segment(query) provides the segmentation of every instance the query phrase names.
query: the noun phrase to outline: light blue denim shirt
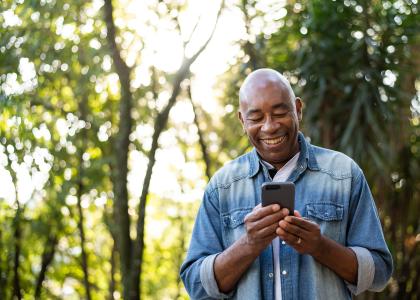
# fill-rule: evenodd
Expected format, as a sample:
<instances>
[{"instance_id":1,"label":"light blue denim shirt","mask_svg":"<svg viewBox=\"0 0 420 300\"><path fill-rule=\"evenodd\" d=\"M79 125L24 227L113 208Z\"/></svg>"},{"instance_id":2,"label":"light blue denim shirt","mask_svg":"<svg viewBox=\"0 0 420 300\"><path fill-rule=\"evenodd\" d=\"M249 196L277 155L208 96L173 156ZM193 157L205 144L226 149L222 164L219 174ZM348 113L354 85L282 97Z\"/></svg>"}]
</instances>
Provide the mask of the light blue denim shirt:
<instances>
[{"instance_id":1,"label":"light blue denim shirt","mask_svg":"<svg viewBox=\"0 0 420 300\"><path fill-rule=\"evenodd\" d=\"M353 250L356 255L358 263L358 279L356 285L347 283L332 271L319 263L309 255L302 255L286 244L280 242L281 279L282 299L351 299L351 294L358 294L366 290L379 291L385 287L392 273L392 258L385 242L378 214L369 187L361 170L353 160L341 153L311 145L305 139L302 133L299 133L300 154L296 169L292 173L289 178L296 186L295 207L302 215L309 218L319 224L322 234ZM213 266L216 256L230 246L245 233L244 218L260 201L261 186L263 182L271 180L266 167L261 164L256 149L234 160L223 167L212 177L206 189L196 220L188 253L180 271L183 282L192 299L219 299L224 298L241 299L274 299L274 286L273 253L271 245L266 248L241 278L236 287L230 294L224 294L219 291L214 275Z\"/></svg>"}]
</instances>

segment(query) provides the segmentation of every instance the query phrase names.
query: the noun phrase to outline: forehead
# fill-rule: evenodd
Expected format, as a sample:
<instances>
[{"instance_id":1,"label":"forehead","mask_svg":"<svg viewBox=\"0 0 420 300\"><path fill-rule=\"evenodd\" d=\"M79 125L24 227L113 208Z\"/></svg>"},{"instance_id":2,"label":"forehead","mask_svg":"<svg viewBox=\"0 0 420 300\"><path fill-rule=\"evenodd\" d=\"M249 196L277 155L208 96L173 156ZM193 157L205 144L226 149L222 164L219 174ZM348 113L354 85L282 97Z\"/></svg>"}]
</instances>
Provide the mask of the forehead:
<instances>
[{"instance_id":1,"label":"forehead","mask_svg":"<svg viewBox=\"0 0 420 300\"><path fill-rule=\"evenodd\" d=\"M285 109L293 107L292 98L287 87L281 84L277 83L268 83L260 84L253 85L246 89L243 94L240 102L242 111L269 111L278 108L283 108Z\"/></svg>"}]
</instances>

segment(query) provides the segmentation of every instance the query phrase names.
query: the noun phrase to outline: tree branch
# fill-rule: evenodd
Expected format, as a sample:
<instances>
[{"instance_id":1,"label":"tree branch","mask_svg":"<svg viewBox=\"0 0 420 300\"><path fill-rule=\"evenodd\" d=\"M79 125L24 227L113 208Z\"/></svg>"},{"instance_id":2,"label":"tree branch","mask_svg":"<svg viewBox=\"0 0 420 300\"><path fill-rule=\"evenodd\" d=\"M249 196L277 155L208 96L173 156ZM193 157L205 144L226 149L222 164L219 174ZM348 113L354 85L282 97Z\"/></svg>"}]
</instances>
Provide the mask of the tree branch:
<instances>
[{"instance_id":1,"label":"tree branch","mask_svg":"<svg viewBox=\"0 0 420 300\"><path fill-rule=\"evenodd\" d=\"M189 66L192 64L203 51L207 46L213 37L216 29L217 28L217 24L219 20L221 13L225 4L225 0L222 0L219 10L217 14L215 24L208 38L204 44L203 43L202 47L190 58L186 60L189 61ZM190 39L188 42L189 45L190 41Z\"/></svg>"},{"instance_id":2,"label":"tree branch","mask_svg":"<svg viewBox=\"0 0 420 300\"><path fill-rule=\"evenodd\" d=\"M208 148L204 138L204 135L200 127L199 120L198 121L197 107L196 107L192 98L191 87L191 85L189 85L187 90L188 92L189 99L191 103L194 114L194 122L197 128L197 130L199 138L199 142L202 153L203 159L205 163L206 167L205 172L208 179L209 181L211 177L211 160L208 152Z\"/></svg>"},{"instance_id":3,"label":"tree branch","mask_svg":"<svg viewBox=\"0 0 420 300\"><path fill-rule=\"evenodd\" d=\"M107 39L111 52L114 63L117 70L118 76L128 74L130 73L130 69L121 56L120 51L116 42L116 29L115 24L113 18L114 8L113 10L112 0L105 0L104 3L105 15L105 19L107 30Z\"/></svg>"},{"instance_id":4,"label":"tree branch","mask_svg":"<svg viewBox=\"0 0 420 300\"><path fill-rule=\"evenodd\" d=\"M166 106L158 115L156 119L152 141L151 149L148 156L148 160L149 160L143 184L138 211L137 232L137 236L133 248L132 254L131 277L132 275L131 284L135 291L131 299L137 299L134 295L140 295L140 287L139 285L142 268L143 253L144 247L144 229L146 202L148 194L153 168L156 160L155 155L158 148L158 140L160 136L167 124L169 113L175 102L181 90L181 82L190 75L190 67L207 46L211 40L216 29L224 4L224 0L223 0L217 14L215 23L211 33L206 41L192 57L188 58L184 55L184 59L182 65L175 75L172 92L171 96Z\"/></svg>"}]
</instances>

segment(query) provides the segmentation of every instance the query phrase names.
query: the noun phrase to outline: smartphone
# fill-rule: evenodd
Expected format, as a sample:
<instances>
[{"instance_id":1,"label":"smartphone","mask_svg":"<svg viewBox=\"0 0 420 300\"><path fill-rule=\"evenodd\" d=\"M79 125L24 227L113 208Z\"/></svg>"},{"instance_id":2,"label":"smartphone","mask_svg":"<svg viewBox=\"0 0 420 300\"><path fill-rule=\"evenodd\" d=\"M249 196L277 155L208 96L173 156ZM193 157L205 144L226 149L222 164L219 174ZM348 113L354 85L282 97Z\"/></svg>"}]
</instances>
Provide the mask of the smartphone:
<instances>
[{"instance_id":1,"label":"smartphone","mask_svg":"<svg viewBox=\"0 0 420 300\"><path fill-rule=\"evenodd\" d=\"M293 215L294 210L295 194L295 186L293 182L264 182L261 187L262 203L262 207L278 203L282 207L280 208L285 208L289 209L289 215Z\"/></svg>"}]
</instances>

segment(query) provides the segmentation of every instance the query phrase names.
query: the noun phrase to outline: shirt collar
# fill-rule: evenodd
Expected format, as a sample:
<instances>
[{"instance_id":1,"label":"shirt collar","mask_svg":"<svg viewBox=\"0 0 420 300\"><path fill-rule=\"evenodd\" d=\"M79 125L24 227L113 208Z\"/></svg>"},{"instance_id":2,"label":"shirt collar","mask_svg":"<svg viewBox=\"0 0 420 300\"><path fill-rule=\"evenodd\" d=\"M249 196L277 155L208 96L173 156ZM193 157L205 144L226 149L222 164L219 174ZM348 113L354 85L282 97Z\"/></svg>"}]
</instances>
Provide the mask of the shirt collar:
<instances>
[{"instance_id":1,"label":"shirt collar","mask_svg":"<svg viewBox=\"0 0 420 300\"><path fill-rule=\"evenodd\" d=\"M269 163L265 161L260 158L261 163L267 168L271 179L274 181L276 178L276 181L283 181L288 178L294 169L296 168L297 164L300 155L300 151L291 158L278 170L273 166Z\"/></svg>"},{"instance_id":2,"label":"shirt collar","mask_svg":"<svg viewBox=\"0 0 420 300\"><path fill-rule=\"evenodd\" d=\"M297 165L303 169L309 168L311 170L316 171L320 170L314 153L313 147L310 142L306 140L304 135L300 131L298 134L298 140L300 148L300 153ZM250 154L251 154L250 159L250 164L249 177L253 177L259 172L262 167L262 162L261 164L259 156L254 146Z\"/></svg>"}]
</instances>

